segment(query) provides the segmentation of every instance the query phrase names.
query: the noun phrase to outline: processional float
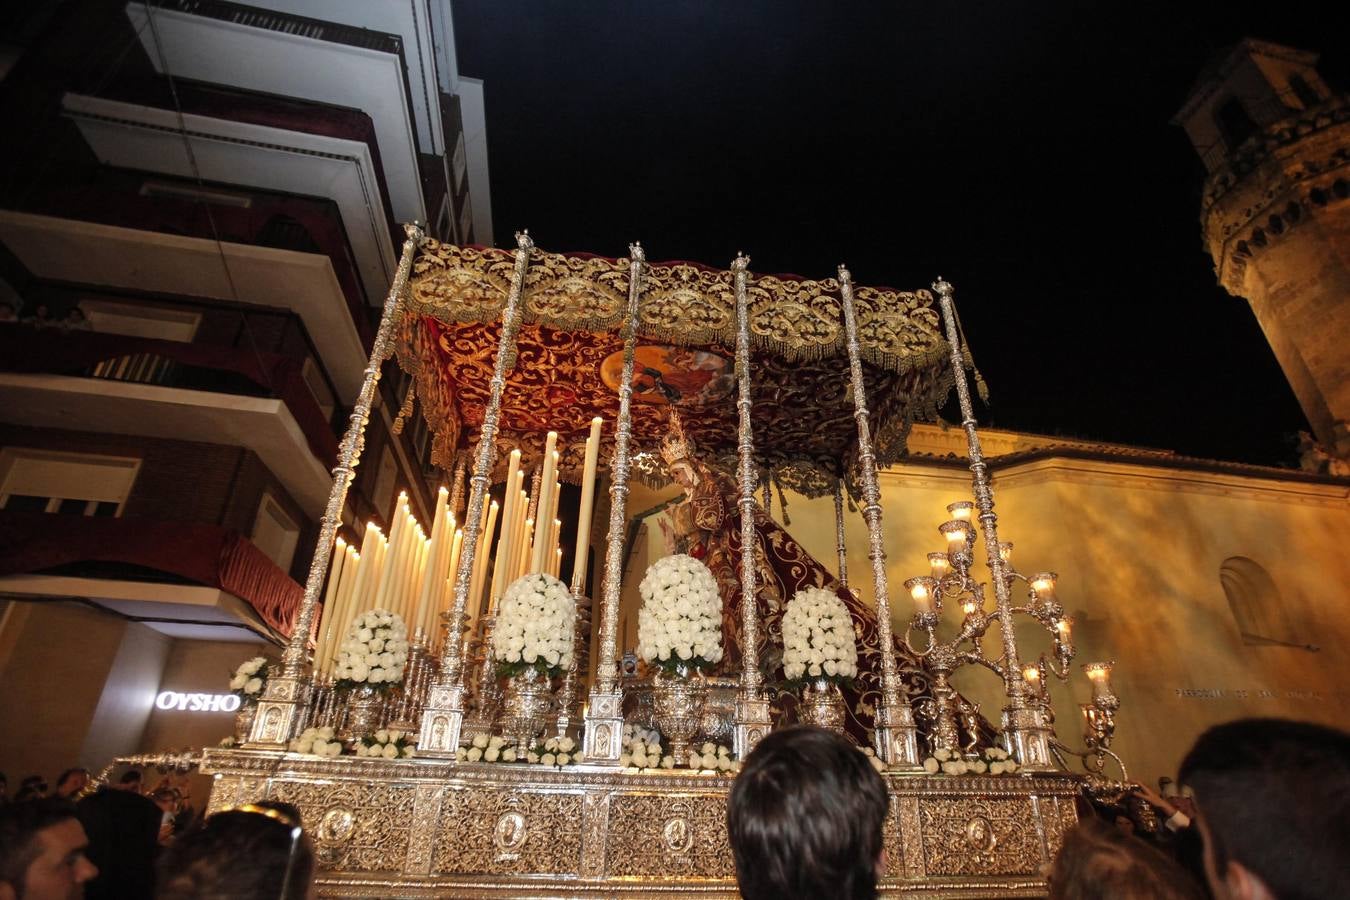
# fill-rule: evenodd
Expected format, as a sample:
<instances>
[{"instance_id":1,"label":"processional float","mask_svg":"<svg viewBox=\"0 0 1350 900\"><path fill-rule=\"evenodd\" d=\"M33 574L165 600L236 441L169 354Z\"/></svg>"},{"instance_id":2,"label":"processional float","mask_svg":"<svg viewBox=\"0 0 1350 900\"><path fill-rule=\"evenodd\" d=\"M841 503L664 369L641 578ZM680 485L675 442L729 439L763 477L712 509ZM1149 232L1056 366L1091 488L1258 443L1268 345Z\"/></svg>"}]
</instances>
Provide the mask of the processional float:
<instances>
[{"instance_id":1,"label":"processional float","mask_svg":"<svg viewBox=\"0 0 1350 900\"><path fill-rule=\"evenodd\" d=\"M1084 707L1086 750L1069 749L1054 733L1045 676L1067 677L1073 649L1052 573L1019 576L999 538L986 464L980 451L951 285L911 293L855 287L846 268L827 281L752 276L743 255L726 272L688 264L649 264L636 243L625 260L542 253L521 233L514 253L439 244L411 225L339 455L303 602L281 661L267 680L241 747L207 749L191 760L214 777L211 810L266 797L298 805L317 845L320 892L334 896L437 896L736 895L725 825L728 772L633 768L624 754L625 706L617 636L629 481L661 466L654 451L667 422L658 406L633 403L635 372L643 341L732 354L735 369L717 385L735 399L688 423L712 457L734 458L739 523L740 655L731 725L737 759L775 725L761 659L754 498L764 468L801 494L835 497L840 576L844 577L843 496L857 497L868 531L880 672L870 747L892 793L883 892L941 896L1035 896L1045 891L1041 872L1076 819L1075 797L1119 785L1102 776L1118 704L1109 687L1109 663L1090 667L1095 699ZM425 573L401 595L413 646L400 692L381 706L336 691L329 677L347 596L340 574L355 552L333 550L383 362L395 353L412 377L442 465L458 472L452 498L443 489L433 528L465 501L456 539L417 533L400 571ZM600 452L596 403L615 424L606 437L609 500L600 575L595 677L586 679L577 654L562 654L555 733L580 738L580 764L488 763L463 751L469 739L501 747L503 731L520 732L519 747L539 730L519 702L503 714L484 634L511 574L558 572L549 543L537 550L555 515L542 501L522 493L526 470L593 483ZM916 610L902 639L894 636L877 468L899 458L908 422L932 411L955 385L969 447L974 503L953 503L946 553L929 554L933 573L906 581ZM950 673L969 663L1001 677L1006 698L998 733L1005 774L946 775L965 752L972 773L988 772L976 744L992 730L949 684ZM417 733L415 756L392 759L294 752L304 729L347 722L348 732L399 724ZM492 520L501 535L518 534L527 510L538 524L531 569L499 541L491 583L486 576ZM1030 614L1054 636L1052 656L1024 665L1013 626L1017 614ZM756 392L773 403L829 394L828 415L756 419ZM901 670L901 655L920 661L931 690L915 708ZM983 586L971 572L977 532L982 532L995 605L986 611ZM588 534L579 534L569 593L583 609ZM965 615L954 637L938 638L943 601L961 601ZM982 639L994 624L1001 628L1001 655L986 655ZM1068 753L1086 760L1087 777L1067 772ZM489 500L492 484L505 482L502 504ZM614 390L598 384L607 357ZM1012 593L1024 581L1028 600L1019 606ZM910 640L915 629L929 637L922 650Z\"/></svg>"}]
</instances>

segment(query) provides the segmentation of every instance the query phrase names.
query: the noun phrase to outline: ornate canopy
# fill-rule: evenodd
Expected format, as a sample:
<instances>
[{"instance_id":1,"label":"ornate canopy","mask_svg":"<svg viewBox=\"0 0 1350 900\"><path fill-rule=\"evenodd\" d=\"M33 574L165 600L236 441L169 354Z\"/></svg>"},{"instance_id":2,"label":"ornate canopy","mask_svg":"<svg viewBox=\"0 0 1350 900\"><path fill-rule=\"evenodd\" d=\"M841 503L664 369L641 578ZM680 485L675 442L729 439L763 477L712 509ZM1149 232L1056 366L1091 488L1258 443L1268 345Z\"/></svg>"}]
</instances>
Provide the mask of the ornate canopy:
<instances>
[{"instance_id":1,"label":"ornate canopy","mask_svg":"<svg viewBox=\"0 0 1350 900\"><path fill-rule=\"evenodd\" d=\"M540 453L542 432L557 430L561 476L579 481L589 421L598 414L612 424L618 412L617 379L623 346L621 330L628 292L629 260L534 251L522 292L523 322L502 408L498 460L519 446L527 464ZM838 281L755 275L748 288L756 453L786 485L813 496L828 492L850 466L856 441ZM716 457L735 452L737 411L734 402L735 298L731 272L685 262L653 263L646 269L640 305L632 435L637 450L654 451L665 429L665 404L678 401L688 432L704 452ZM415 261L409 299L398 347L402 367L414 374L439 461L446 464L481 424L514 262L512 252L428 241ZM932 294L857 286L855 300L878 462L884 466L903 454L905 436L913 419L931 416L952 385L949 354ZM634 465L649 481L665 479L657 454L643 451Z\"/></svg>"}]
</instances>

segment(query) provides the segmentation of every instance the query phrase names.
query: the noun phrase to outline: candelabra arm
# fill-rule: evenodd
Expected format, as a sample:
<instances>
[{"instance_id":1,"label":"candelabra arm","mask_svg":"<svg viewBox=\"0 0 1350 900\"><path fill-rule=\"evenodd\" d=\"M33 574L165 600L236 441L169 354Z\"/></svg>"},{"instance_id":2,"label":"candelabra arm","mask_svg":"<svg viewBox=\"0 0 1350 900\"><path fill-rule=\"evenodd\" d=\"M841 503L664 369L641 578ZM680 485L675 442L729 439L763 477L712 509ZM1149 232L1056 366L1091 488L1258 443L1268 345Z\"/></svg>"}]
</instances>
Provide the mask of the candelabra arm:
<instances>
[{"instance_id":1,"label":"candelabra arm","mask_svg":"<svg viewBox=\"0 0 1350 900\"><path fill-rule=\"evenodd\" d=\"M521 324L524 283L534 245L527 231L516 234L517 247L511 281L502 318L502 325L472 473L463 526L462 548L455 583L446 639L442 652L439 673L429 692L417 744L419 756L453 759L459 744L465 712L465 670L462 645L471 578L482 524L482 510L487 498L492 468L496 457L496 440L507 375L515 363L517 334Z\"/></svg>"}]
</instances>

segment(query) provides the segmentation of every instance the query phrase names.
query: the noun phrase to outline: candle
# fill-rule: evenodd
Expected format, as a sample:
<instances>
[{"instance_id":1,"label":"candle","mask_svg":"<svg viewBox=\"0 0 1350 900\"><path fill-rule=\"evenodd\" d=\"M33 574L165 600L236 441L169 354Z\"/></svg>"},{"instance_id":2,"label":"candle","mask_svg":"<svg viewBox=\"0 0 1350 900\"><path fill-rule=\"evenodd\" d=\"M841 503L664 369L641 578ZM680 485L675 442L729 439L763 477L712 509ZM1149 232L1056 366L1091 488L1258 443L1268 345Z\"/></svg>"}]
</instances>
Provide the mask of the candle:
<instances>
[{"instance_id":1,"label":"candle","mask_svg":"<svg viewBox=\"0 0 1350 900\"><path fill-rule=\"evenodd\" d=\"M1029 665L1023 668L1022 673L1024 680L1030 685L1034 687L1038 687L1041 679L1041 673L1038 665Z\"/></svg>"},{"instance_id":2,"label":"candle","mask_svg":"<svg viewBox=\"0 0 1350 900\"><path fill-rule=\"evenodd\" d=\"M534 523L532 519L526 518L524 525L524 546L532 546L533 534L533 527ZM529 555L522 555L521 568L516 577L522 577L530 571L529 565L531 561Z\"/></svg>"},{"instance_id":3,"label":"candle","mask_svg":"<svg viewBox=\"0 0 1350 900\"><path fill-rule=\"evenodd\" d=\"M555 548L555 555L552 567L551 566L553 577L559 577L563 552L561 548Z\"/></svg>"},{"instance_id":4,"label":"candle","mask_svg":"<svg viewBox=\"0 0 1350 900\"><path fill-rule=\"evenodd\" d=\"M962 607L964 614L968 616L974 615L978 608L977 602L972 598L968 598L963 602Z\"/></svg>"},{"instance_id":5,"label":"candle","mask_svg":"<svg viewBox=\"0 0 1350 900\"><path fill-rule=\"evenodd\" d=\"M1114 662L1094 662L1083 665L1083 669L1092 684L1093 699L1104 699L1112 696L1110 678Z\"/></svg>"},{"instance_id":6,"label":"candle","mask_svg":"<svg viewBox=\"0 0 1350 900\"><path fill-rule=\"evenodd\" d=\"M1055 591L1057 574L1053 572L1041 572L1032 576L1030 580L1031 588L1040 602L1048 604L1056 602L1056 596Z\"/></svg>"},{"instance_id":7,"label":"candle","mask_svg":"<svg viewBox=\"0 0 1350 900\"><path fill-rule=\"evenodd\" d=\"M454 586L458 576L459 561L462 554L463 536L463 529L456 529L453 537L448 570L445 578L441 585L442 598L440 605L442 612L448 613L452 610Z\"/></svg>"},{"instance_id":8,"label":"candle","mask_svg":"<svg viewBox=\"0 0 1350 900\"><path fill-rule=\"evenodd\" d=\"M1071 637L1071 621L1066 618L1061 618L1055 622L1054 626L1057 634L1056 635L1058 641L1063 644L1069 644Z\"/></svg>"},{"instance_id":9,"label":"candle","mask_svg":"<svg viewBox=\"0 0 1350 900\"><path fill-rule=\"evenodd\" d=\"M401 491L392 517L387 555L380 566L381 572L380 582L372 601L372 608L387 610L391 592L397 587L398 573L398 566L404 545L404 534L407 528L406 493Z\"/></svg>"},{"instance_id":10,"label":"candle","mask_svg":"<svg viewBox=\"0 0 1350 900\"><path fill-rule=\"evenodd\" d=\"M603 419L598 416L592 419L590 432L586 443L572 575L570 584L573 594L579 594L582 590L589 558L591 521L598 468L598 460Z\"/></svg>"},{"instance_id":11,"label":"candle","mask_svg":"<svg viewBox=\"0 0 1350 900\"><path fill-rule=\"evenodd\" d=\"M948 554L949 558L954 555L965 553L967 544L972 534L971 524L966 520L954 519L939 525L939 530L944 536L948 542Z\"/></svg>"},{"instance_id":12,"label":"candle","mask_svg":"<svg viewBox=\"0 0 1350 900\"><path fill-rule=\"evenodd\" d=\"M435 558L430 561L425 577L429 590L424 617L424 631L428 637L429 645L434 643L438 627L438 616L441 610L443 586L448 574L456 524L455 518L447 508L442 518L442 532L439 538L439 546L435 548Z\"/></svg>"},{"instance_id":13,"label":"candle","mask_svg":"<svg viewBox=\"0 0 1350 900\"><path fill-rule=\"evenodd\" d=\"M970 521L973 515L974 505L971 501L959 501L949 504L946 508L953 520Z\"/></svg>"},{"instance_id":14,"label":"candle","mask_svg":"<svg viewBox=\"0 0 1350 900\"><path fill-rule=\"evenodd\" d=\"M363 562L359 568L357 581L353 584L353 595L355 604L359 608L365 594L367 584L370 580L370 572L375 556L375 548L381 536L378 528L374 522L368 522L364 534L359 554Z\"/></svg>"},{"instance_id":15,"label":"candle","mask_svg":"<svg viewBox=\"0 0 1350 900\"><path fill-rule=\"evenodd\" d=\"M381 533L379 539L375 542L369 563L370 567L369 577L360 600L360 611L366 611L374 607L374 600L380 584L384 576L384 563L389 550L389 540Z\"/></svg>"},{"instance_id":16,"label":"candle","mask_svg":"<svg viewBox=\"0 0 1350 900\"><path fill-rule=\"evenodd\" d=\"M1011 559L1013 548L1013 542L999 542L998 549L1000 559L1005 563L1009 563Z\"/></svg>"},{"instance_id":17,"label":"candle","mask_svg":"<svg viewBox=\"0 0 1350 900\"><path fill-rule=\"evenodd\" d=\"M416 584L416 611L417 627L426 635L430 635L430 619L429 612L437 597L435 573L439 562L444 557L445 543L445 527L448 499L448 490L442 485L438 491L438 497L432 520L432 530L427 549L422 573Z\"/></svg>"},{"instance_id":18,"label":"candle","mask_svg":"<svg viewBox=\"0 0 1350 900\"><path fill-rule=\"evenodd\" d=\"M557 459L556 446L558 435L556 431L548 431L543 456L542 486L536 517L536 521L544 524L536 529L535 547L529 572L543 572L546 562L546 554L552 549L547 546L547 524L552 518L553 500L552 496L556 481L556 465Z\"/></svg>"},{"instance_id":19,"label":"candle","mask_svg":"<svg viewBox=\"0 0 1350 900\"><path fill-rule=\"evenodd\" d=\"M506 583L500 587L503 594L510 583L519 578L522 561L528 554L529 548L524 527L528 515L529 495L523 488L526 473L522 470L517 472L514 489L515 504L512 519L507 523L510 527L512 536L504 576Z\"/></svg>"},{"instance_id":20,"label":"candle","mask_svg":"<svg viewBox=\"0 0 1350 900\"><path fill-rule=\"evenodd\" d=\"M931 575L935 580L940 580L948 574L950 570L950 561L946 553L937 552L927 553L927 558L930 564L931 571Z\"/></svg>"},{"instance_id":21,"label":"candle","mask_svg":"<svg viewBox=\"0 0 1350 900\"><path fill-rule=\"evenodd\" d=\"M914 602L916 615L923 616L937 613L934 601L934 593L937 585L932 578L925 576L907 579L903 584L908 589Z\"/></svg>"},{"instance_id":22,"label":"candle","mask_svg":"<svg viewBox=\"0 0 1350 900\"><path fill-rule=\"evenodd\" d=\"M480 606L487 568L487 561L491 535L497 519L499 508L498 504L494 499L485 512L484 523L479 533L474 561L473 575L470 585L470 591L466 605L466 614L470 620L475 619Z\"/></svg>"},{"instance_id":23,"label":"candle","mask_svg":"<svg viewBox=\"0 0 1350 900\"><path fill-rule=\"evenodd\" d=\"M313 659L313 669L320 672L328 648L332 641L331 634L335 627L340 583L342 571L347 558L345 540L339 536L335 542L335 547L330 560L330 571L324 599L320 629Z\"/></svg>"},{"instance_id":24,"label":"candle","mask_svg":"<svg viewBox=\"0 0 1350 900\"><path fill-rule=\"evenodd\" d=\"M518 495L515 490L521 456L520 449L516 448L511 451L503 494L502 523L498 540L489 592L489 609L495 609L497 601L505 589L512 543L514 536L516 508L518 501Z\"/></svg>"}]
</instances>

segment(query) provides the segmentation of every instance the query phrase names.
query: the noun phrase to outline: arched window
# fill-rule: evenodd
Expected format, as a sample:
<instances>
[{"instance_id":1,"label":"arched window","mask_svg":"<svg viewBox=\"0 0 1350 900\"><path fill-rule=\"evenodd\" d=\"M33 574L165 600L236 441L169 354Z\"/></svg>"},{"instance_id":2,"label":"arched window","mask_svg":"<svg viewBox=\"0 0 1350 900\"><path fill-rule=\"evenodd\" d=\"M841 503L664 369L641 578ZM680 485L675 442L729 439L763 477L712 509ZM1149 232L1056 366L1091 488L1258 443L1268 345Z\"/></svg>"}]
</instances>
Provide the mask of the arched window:
<instances>
[{"instance_id":1,"label":"arched window","mask_svg":"<svg viewBox=\"0 0 1350 900\"><path fill-rule=\"evenodd\" d=\"M1261 565L1246 557L1231 557L1220 565L1219 576L1233 616L1244 643L1251 645L1265 645L1306 646L1292 626L1288 607L1272 577Z\"/></svg>"},{"instance_id":2,"label":"arched window","mask_svg":"<svg viewBox=\"0 0 1350 900\"><path fill-rule=\"evenodd\" d=\"M1257 126L1240 100L1234 97L1229 99L1219 106L1216 112L1216 121L1227 147L1231 151L1235 150L1249 137L1257 131Z\"/></svg>"}]
</instances>

